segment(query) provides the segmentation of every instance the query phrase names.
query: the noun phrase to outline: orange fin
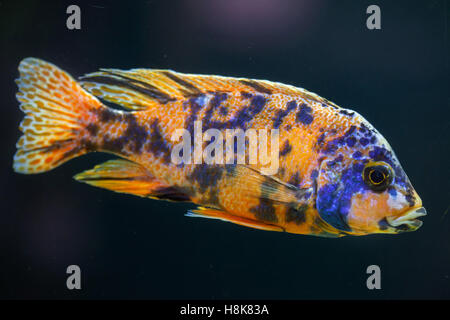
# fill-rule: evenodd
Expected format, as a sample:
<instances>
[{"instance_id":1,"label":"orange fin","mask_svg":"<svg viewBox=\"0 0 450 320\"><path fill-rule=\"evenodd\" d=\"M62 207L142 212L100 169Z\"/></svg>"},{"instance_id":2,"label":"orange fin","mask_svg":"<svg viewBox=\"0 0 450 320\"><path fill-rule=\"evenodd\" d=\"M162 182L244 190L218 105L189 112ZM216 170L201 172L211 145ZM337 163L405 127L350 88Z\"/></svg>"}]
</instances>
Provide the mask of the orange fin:
<instances>
[{"instance_id":1,"label":"orange fin","mask_svg":"<svg viewBox=\"0 0 450 320\"><path fill-rule=\"evenodd\" d=\"M273 231L277 231L281 232L285 230L282 227L265 223L263 222L241 217L233 215L221 210L203 207L199 207L195 210L191 210L185 215L191 217L200 217L205 218L216 219L233 223L248 227L262 230Z\"/></svg>"},{"instance_id":2,"label":"orange fin","mask_svg":"<svg viewBox=\"0 0 450 320\"><path fill-rule=\"evenodd\" d=\"M96 166L92 169L85 171L74 176L75 180L94 186L107 189L115 192L131 194L139 196L162 200L181 201L189 201L189 197L176 189L161 182L156 179L142 166L136 163L126 160L119 159L115 160L111 160Z\"/></svg>"},{"instance_id":3,"label":"orange fin","mask_svg":"<svg viewBox=\"0 0 450 320\"><path fill-rule=\"evenodd\" d=\"M93 96L87 92L69 75L52 64L35 58L27 58L22 60L19 66L20 77L16 80L19 90L16 96L20 103L20 109L26 114L19 128L23 133L16 145L17 151L14 157L13 167L16 172L29 174L42 172L50 170L74 157L85 153L84 149L80 148L78 136L85 127L83 120L89 117L89 110L102 107L101 103Z\"/></svg>"},{"instance_id":4,"label":"orange fin","mask_svg":"<svg viewBox=\"0 0 450 320\"><path fill-rule=\"evenodd\" d=\"M277 203L279 203L296 208L301 206L308 201L309 197L313 192L313 187L300 188L283 181L274 176L265 175L257 169L246 165L235 165L232 170L226 170L226 174L233 179L233 185L250 197L257 197L263 199L267 199Z\"/></svg>"},{"instance_id":5,"label":"orange fin","mask_svg":"<svg viewBox=\"0 0 450 320\"><path fill-rule=\"evenodd\" d=\"M140 110L158 107L168 102L211 92L223 92L242 91L269 95L273 94L300 95L308 99L329 104L333 104L321 97L304 89L271 81L209 75L187 74L180 73L170 70L148 69L132 69L127 71L116 69L101 69L101 71L88 74L81 78L83 87L96 96L106 100L134 110Z\"/></svg>"}]
</instances>

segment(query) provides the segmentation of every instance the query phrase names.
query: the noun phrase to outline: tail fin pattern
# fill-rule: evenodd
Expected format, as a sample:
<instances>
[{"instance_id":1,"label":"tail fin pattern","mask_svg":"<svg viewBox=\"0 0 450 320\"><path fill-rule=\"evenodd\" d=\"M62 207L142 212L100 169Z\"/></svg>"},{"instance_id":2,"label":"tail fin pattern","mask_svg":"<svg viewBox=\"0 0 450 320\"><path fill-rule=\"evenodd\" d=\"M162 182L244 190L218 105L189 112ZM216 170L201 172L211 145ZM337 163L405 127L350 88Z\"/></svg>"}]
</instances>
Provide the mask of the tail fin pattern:
<instances>
[{"instance_id":1,"label":"tail fin pattern","mask_svg":"<svg viewBox=\"0 0 450 320\"><path fill-rule=\"evenodd\" d=\"M82 88L72 77L52 64L33 58L27 58L22 60L19 66L20 77L16 80L19 90L16 96L20 104L20 109L26 114L19 128L23 133L16 145L17 151L14 157L13 167L16 172L28 174L41 173L52 169L69 160L86 152L80 144L80 133L90 121L92 114L91 110L102 107L101 102Z\"/></svg>"}]
</instances>

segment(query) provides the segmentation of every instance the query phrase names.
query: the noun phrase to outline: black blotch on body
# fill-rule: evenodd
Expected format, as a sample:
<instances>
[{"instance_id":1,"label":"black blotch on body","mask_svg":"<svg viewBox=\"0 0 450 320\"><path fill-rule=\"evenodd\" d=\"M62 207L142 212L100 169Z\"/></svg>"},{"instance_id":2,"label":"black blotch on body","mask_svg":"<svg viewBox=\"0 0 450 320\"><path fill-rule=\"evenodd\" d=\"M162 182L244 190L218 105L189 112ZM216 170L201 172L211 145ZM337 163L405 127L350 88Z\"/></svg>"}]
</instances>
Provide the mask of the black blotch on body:
<instances>
[{"instance_id":1,"label":"black blotch on body","mask_svg":"<svg viewBox=\"0 0 450 320\"><path fill-rule=\"evenodd\" d=\"M150 140L147 144L146 149L150 152L157 156L162 157L168 163L171 159L171 152L166 140L163 138L158 121L159 120L155 119L151 124L150 129Z\"/></svg>"},{"instance_id":2,"label":"black blotch on body","mask_svg":"<svg viewBox=\"0 0 450 320\"><path fill-rule=\"evenodd\" d=\"M295 172L291 177L288 182L288 183L297 187L299 187L301 180L301 178L299 172Z\"/></svg>"},{"instance_id":3,"label":"black blotch on body","mask_svg":"<svg viewBox=\"0 0 450 320\"><path fill-rule=\"evenodd\" d=\"M242 98L247 99L251 98L253 95L254 94L245 91L241 91L241 94Z\"/></svg>"},{"instance_id":4,"label":"black blotch on body","mask_svg":"<svg viewBox=\"0 0 450 320\"><path fill-rule=\"evenodd\" d=\"M127 141L126 137L120 136L122 137L115 138L111 138L107 133L103 138L101 145L101 149L109 151L115 153L128 153L124 150L125 144L126 146Z\"/></svg>"},{"instance_id":5,"label":"black blotch on body","mask_svg":"<svg viewBox=\"0 0 450 320\"><path fill-rule=\"evenodd\" d=\"M260 201L259 205L251 207L249 211L253 213L258 220L260 220L268 222L275 222L279 221L275 213L275 208L272 203L272 201L267 199L261 198Z\"/></svg>"},{"instance_id":6,"label":"black blotch on body","mask_svg":"<svg viewBox=\"0 0 450 320\"><path fill-rule=\"evenodd\" d=\"M381 219L378 223L378 227L379 225L380 230L385 230L390 226L386 219L387 218L385 218Z\"/></svg>"},{"instance_id":7,"label":"black blotch on body","mask_svg":"<svg viewBox=\"0 0 450 320\"><path fill-rule=\"evenodd\" d=\"M225 167L226 171L228 175L233 176L235 172L236 168L236 164L226 164Z\"/></svg>"},{"instance_id":8,"label":"black blotch on body","mask_svg":"<svg viewBox=\"0 0 450 320\"><path fill-rule=\"evenodd\" d=\"M255 95L252 99L250 104L251 106L251 110L253 114L254 115L255 115L261 112L263 109L267 101L267 100L264 96L260 95Z\"/></svg>"},{"instance_id":9,"label":"black blotch on body","mask_svg":"<svg viewBox=\"0 0 450 320\"><path fill-rule=\"evenodd\" d=\"M97 135L98 131L99 131L99 127L98 125L94 123L90 123L90 124L86 126L86 128L90 135L93 136Z\"/></svg>"},{"instance_id":10,"label":"black blotch on body","mask_svg":"<svg viewBox=\"0 0 450 320\"><path fill-rule=\"evenodd\" d=\"M267 101L265 97L261 95L255 95L251 100L250 105L246 107L241 108L238 112L235 117L230 120L229 122L224 124L225 125L232 128L237 128L246 129L248 123L252 120L254 116L262 111Z\"/></svg>"},{"instance_id":11,"label":"black blotch on body","mask_svg":"<svg viewBox=\"0 0 450 320\"><path fill-rule=\"evenodd\" d=\"M187 102L189 104L190 108L190 113L185 122L185 126L186 128L190 133L192 137L194 133L194 123L197 119L198 115L198 112L205 106L201 104L200 105L198 98L200 97L192 97L194 98L190 98Z\"/></svg>"},{"instance_id":12,"label":"black blotch on body","mask_svg":"<svg viewBox=\"0 0 450 320\"><path fill-rule=\"evenodd\" d=\"M129 142L129 147L132 152L136 153L140 153L143 145L146 141L148 135L146 127L138 124L137 120L134 114L130 113L126 113L124 116L124 119L127 124L127 127L123 135Z\"/></svg>"},{"instance_id":13,"label":"black blotch on body","mask_svg":"<svg viewBox=\"0 0 450 320\"><path fill-rule=\"evenodd\" d=\"M291 152L292 148L292 147L289 142L289 140L286 140L283 145L279 153L281 155L279 156L284 156Z\"/></svg>"},{"instance_id":14,"label":"black blotch on body","mask_svg":"<svg viewBox=\"0 0 450 320\"><path fill-rule=\"evenodd\" d=\"M319 149L321 149L324 143L326 135L325 131L324 133L321 134L318 138L316 142L316 147Z\"/></svg>"},{"instance_id":15,"label":"black blotch on body","mask_svg":"<svg viewBox=\"0 0 450 320\"><path fill-rule=\"evenodd\" d=\"M108 134L105 134L101 139L100 148L109 151L116 153L125 152L124 147L128 147L131 152L136 153L140 153L143 145L145 143L148 136L147 128L144 126L139 124L136 117L133 112L121 112L108 108L102 108L94 111L98 117L99 122L106 123L117 122L126 124L126 128L122 135L118 137L112 137ZM88 132L93 136L97 134L99 130L99 126L96 124L89 124L87 127Z\"/></svg>"},{"instance_id":16,"label":"black blotch on body","mask_svg":"<svg viewBox=\"0 0 450 320\"><path fill-rule=\"evenodd\" d=\"M273 119L274 123L273 125L275 129L278 129L281 124L283 120L291 111L296 109L297 108L297 104L295 100L291 100L293 101L289 101L286 106L286 109L282 110L278 110L275 117Z\"/></svg>"},{"instance_id":17,"label":"black blotch on body","mask_svg":"<svg viewBox=\"0 0 450 320\"><path fill-rule=\"evenodd\" d=\"M122 117L122 113L121 113L109 108L103 108L99 109L94 109L93 112L97 114L98 117L100 122L110 122L120 120Z\"/></svg>"},{"instance_id":18,"label":"black blotch on body","mask_svg":"<svg viewBox=\"0 0 450 320\"><path fill-rule=\"evenodd\" d=\"M210 128L215 128L219 129L220 126L217 126L217 122L211 120L214 111L220 106L221 106L222 102L226 101L228 97L228 94L223 92L215 92L208 105L208 107L203 118L204 123L203 126L204 130L206 130ZM224 109L226 114L228 111L226 107L222 106L222 107L219 111L220 113L222 109Z\"/></svg>"},{"instance_id":19,"label":"black blotch on body","mask_svg":"<svg viewBox=\"0 0 450 320\"><path fill-rule=\"evenodd\" d=\"M204 164L195 166L188 178L191 182L195 182L198 184L200 193L204 193L207 189L211 187L216 186L217 183L221 178L223 174L223 168L216 166Z\"/></svg>"},{"instance_id":20,"label":"black blotch on body","mask_svg":"<svg viewBox=\"0 0 450 320\"><path fill-rule=\"evenodd\" d=\"M224 101L226 101L228 97L228 94L223 92L215 92L213 97L210 101L209 103L209 107L214 110L216 108Z\"/></svg>"},{"instance_id":21,"label":"black blotch on body","mask_svg":"<svg viewBox=\"0 0 450 320\"><path fill-rule=\"evenodd\" d=\"M297 209L290 207L287 212L286 215L286 222L293 222L299 225L305 222L306 220L306 212L308 208L307 204L303 204Z\"/></svg>"},{"instance_id":22,"label":"black blotch on body","mask_svg":"<svg viewBox=\"0 0 450 320\"><path fill-rule=\"evenodd\" d=\"M207 200L206 200L209 205L219 205L220 203L218 194L219 194L217 186L213 186L209 188L209 191Z\"/></svg>"},{"instance_id":23,"label":"black blotch on body","mask_svg":"<svg viewBox=\"0 0 450 320\"><path fill-rule=\"evenodd\" d=\"M297 122L300 122L306 125L308 125L312 123L313 121L312 108L307 105L307 104L304 103L299 106L300 110L297 112L296 117Z\"/></svg>"},{"instance_id":24,"label":"black blotch on body","mask_svg":"<svg viewBox=\"0 0 450 320\"><path fill-rule=\"evenodd\" d=\"M224 106L221 106L219 110L219 111L221 115L226 116L228 113L228 108Z\"/></svg>"},{"instance_id":25,"label":"black blotch on body","mask_svg":"<svg viewBox=\"0 0 450 320\"><path fill-rule=\"evenodd\" d=\"M248 107L245 107L240 110L239 111L234 119L232 119L232 127L234 126L237 128L245 129L247 124L253 117L251 111L252 110Z\"/></svg>"},{"instance_id":26,"label":"black blotch on body","mask_svg":"<svg viewBox=\"0 0 450 320\"><path fill-rule=\"evenodd\" d=\"M355 113L354 112L350 112L346 110L340 110L339 113L351 118L353 117Z\"/></svg>"}]
</instances>

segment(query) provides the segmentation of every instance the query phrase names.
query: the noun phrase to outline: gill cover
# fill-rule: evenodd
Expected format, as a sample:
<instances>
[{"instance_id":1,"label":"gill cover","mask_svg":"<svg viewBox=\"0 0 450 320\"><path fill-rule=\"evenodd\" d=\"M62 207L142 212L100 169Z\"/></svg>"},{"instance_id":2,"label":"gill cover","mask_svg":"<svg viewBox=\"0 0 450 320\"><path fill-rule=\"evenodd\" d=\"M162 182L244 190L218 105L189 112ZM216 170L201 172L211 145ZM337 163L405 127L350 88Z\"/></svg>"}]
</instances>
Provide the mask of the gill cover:
<instances>
[{"instance_id":1,"label":"gill cover","mask_svg":"<svg viewBox=\"0 0 450 320\"><path fill-rule=\"evenodd\" d=\"M328 224L341 231L348 232L352 231L347 221L347 217L350 211L351 207L352 198L354 194L362 192L368 189L363 180L362 173L365 166L361 163L351 163L344 167L339 163L334 160L326 160L322 162L320 171L317 182L318 184L316 204L319 215Z\"/></svg>"}]
</instances>

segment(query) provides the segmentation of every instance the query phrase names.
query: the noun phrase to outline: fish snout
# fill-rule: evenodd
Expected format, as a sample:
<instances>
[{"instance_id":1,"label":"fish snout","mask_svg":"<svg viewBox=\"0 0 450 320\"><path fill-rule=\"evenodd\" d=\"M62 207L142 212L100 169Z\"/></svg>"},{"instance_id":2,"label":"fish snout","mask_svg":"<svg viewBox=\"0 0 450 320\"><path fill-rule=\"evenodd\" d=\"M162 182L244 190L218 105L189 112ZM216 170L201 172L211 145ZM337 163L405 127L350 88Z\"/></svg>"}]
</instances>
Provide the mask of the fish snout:
<instances>
[{"instance_id":1,"label":"fish snout","mask_svg":"<svg viewBox=\"0 0 450 320\"><path fill-rule=\"evenodd\" d=\"M427 214L425 207L420 207L407 211L404 215L397 217L387 217L386 220L389 225L394 228L399 232L403 232L414 231L422 226L423 222L417 219L419 217L426 216Z\"/></svg>"}]
</instances>

